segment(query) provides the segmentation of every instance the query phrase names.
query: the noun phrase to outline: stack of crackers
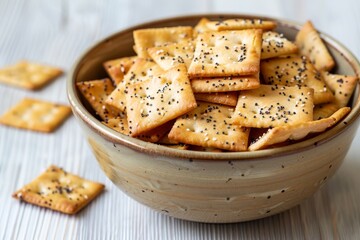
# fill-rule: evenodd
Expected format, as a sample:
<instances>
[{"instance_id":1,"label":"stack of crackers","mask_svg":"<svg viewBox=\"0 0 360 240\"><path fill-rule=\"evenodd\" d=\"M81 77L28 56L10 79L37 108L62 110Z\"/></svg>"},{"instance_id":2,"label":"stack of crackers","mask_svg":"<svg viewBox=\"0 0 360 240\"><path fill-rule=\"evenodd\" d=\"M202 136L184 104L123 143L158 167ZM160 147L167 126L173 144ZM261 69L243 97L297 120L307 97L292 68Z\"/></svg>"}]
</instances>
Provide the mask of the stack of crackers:
<instances>
[{"instance_id":1,"label":"stack of crackers","mask_svg":"<svg viewBox=\"0 0 360 240\"><path fill-rule=\"evenodd\" d=\"M105 125L123 134L147 141L181 149L209 151L251 151L288 144L305 138L310 134L322 132L331 127L351 111L347 106L357 82L357 77L330 73L336 63L311 22L307 22L298 33L294 42L286 38L282 33L276 32L277 22L259 19L232 19L213 21L203 18L195 27L185 26L147 29L140 29L133 32L136 56L132 56L109 60L103 64L110 77L77 83L78 88Z\"/></svg>"}]
</instances>

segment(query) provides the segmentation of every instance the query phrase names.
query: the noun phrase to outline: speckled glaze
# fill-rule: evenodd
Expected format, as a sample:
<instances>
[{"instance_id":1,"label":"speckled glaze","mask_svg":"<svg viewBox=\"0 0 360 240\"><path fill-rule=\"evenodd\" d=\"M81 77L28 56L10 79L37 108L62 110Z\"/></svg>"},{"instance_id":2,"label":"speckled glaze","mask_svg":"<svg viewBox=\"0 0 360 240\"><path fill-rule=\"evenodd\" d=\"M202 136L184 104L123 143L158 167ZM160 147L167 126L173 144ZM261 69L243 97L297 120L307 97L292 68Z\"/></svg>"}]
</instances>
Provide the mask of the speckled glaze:
<instances>
[{"instance_id":1,"label":"speckled glaze","mask_svg":"<svg viewBox=\"0 0 360 240\"><path fill-rule=\"evenodd\" d=\"M145 142L122 135L104 126L95 117L80 97L75 87L75 82L95 79L105 77L106 74L102 67L102 62L113 58L132 55L132 30L139 28L184 25L194 25L202 16L187 16L148 23L124 30L105 39L92 47L78 60L69 76L68 83L68 97L74 113L84 132L101 167L107 176L124 192L139 202L165 214L178 218L200 222L223 223L246 221L269 216L291 208L310 196L326 182L340 166L351 144L359 124L360 105L358 85L352 101L353 110L347 117L333 128L313 138L291 145L278 148L251 152L227 153L207 153L172 149ZM330 37L323 35L337 63L336 73L360 75L359 63L347 49ZM299 28L299 24L277 19L278 31L282 32L292 40ZM223 18L241 17L256 18L260 16L248 16L231 14L219 16ZM204 15L212 19L218 19L219 15Z\"/></svg>"}]
</instances>

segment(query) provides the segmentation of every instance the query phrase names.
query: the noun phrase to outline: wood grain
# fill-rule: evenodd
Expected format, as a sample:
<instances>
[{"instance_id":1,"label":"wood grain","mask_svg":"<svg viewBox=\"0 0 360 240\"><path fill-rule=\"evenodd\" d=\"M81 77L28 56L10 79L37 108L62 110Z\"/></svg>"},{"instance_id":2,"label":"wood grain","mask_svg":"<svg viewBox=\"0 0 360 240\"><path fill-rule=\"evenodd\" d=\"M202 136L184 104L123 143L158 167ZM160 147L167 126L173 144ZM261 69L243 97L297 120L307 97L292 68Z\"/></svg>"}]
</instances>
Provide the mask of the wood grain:
<instances>
[{"instance_id":1,"label":"wood grain","mask_svg":"<svg viewBox=\"0 0 360 240\"><path fill-rule=\"evenodd\" d=\"M318 192L299 206L278 215L255 221L235 224L203 224L174 219L155 212L137 203L118 190L102 173L73 116L55 134L47 135L0 126L0 239L225 239L360 239L360 166L359 155L360 135L359 131L342 166L335 176ZM303 22L307 19L311 19L317 28L331 35L347 46L356 56L360 58L360 12L360 4L357 0L329 1L276 1L196 0L171 1L163 0L142 1L124 0L108 0L104 1L86 0L71 1L67 0L0 0L0 66L10 64L20 59L26 59L56 65L68 71L78 56L95 41L122 28L142 22L177 15L207 12L229 12L252 13L290 19ZM105 183L107 191L76 216L69 216L32 206L23 204L11 198L12 192L33 179L50 164L55 164L86 178ZM0 114L25 96L66 103L65 75L38 92L31 92L0 85Z\"/></svg>"}]
</instances>

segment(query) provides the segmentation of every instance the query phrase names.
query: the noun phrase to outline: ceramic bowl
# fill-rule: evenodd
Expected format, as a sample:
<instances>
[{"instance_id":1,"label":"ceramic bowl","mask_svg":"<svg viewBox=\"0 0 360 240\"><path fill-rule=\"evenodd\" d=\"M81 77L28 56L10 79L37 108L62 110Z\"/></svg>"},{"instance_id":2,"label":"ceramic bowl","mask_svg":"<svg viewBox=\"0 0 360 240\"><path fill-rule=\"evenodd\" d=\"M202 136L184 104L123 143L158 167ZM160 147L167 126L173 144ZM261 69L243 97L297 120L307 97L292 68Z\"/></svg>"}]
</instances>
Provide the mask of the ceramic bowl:
<instances>
[{"instance_id":1,"label":"ceramic bowl","mask_svg":"<svg viewBox=\"0 0 360 240\"><path fill-rule=\"evenodd\" d=\"M353 108L350 114L333 128L313 138L294 144L277 148L252 152L212 153L173 149L146 142L120 134L102 124L93 114L81 97L75 86L75 82L98 79L107 76L102 66L103 61L134 54L132 32L136 29L155 27L186 25L195 25L202 16L212 19L227 18L257 18L270 19L259 16L250 16L234 15L203 15L179 17L150 22L123 30L102 40L86 51L75 64L69 76L67 88L68 96L73 112L87 139L99 164L107 176L124 192L137 201L155 210L177 218L201 222L222 223L237 222L258 219L278 213L293 207L312 195L334 174L341 164L351 144L359 124L360 105L358 85L351 103ZM337 63L336 72L350 75L360 75L360 65L353 55L341 44L325 34L321 34ZM293 40L301 25L289 21L274 19L278 24L278 31Z\"/></svg>"}]
</instances>

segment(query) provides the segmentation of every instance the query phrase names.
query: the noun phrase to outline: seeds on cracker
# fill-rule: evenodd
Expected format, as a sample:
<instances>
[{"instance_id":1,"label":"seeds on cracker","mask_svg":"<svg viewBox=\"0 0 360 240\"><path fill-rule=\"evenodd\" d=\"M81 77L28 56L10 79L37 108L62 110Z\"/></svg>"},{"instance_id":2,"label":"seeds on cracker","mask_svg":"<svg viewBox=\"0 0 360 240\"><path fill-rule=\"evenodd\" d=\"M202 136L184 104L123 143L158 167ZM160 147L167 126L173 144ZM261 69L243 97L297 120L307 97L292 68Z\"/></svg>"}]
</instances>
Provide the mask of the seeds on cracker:
<instances>
[{"instance_id":1,"label":"seeds on cracker","mask_svg":"<svg viewBox=\"0 0 360 240\"><path fill-rule=\"evenodd\" d=\"M251 90L241 91L239 95L238 102L233 117L234 123L238 124L245 127L266 128L299 123L313 120L313 89L306 87L288 87L276 85L261 85L259 88Z\"/></svg>"},{"instance_id":2,"label":"seeds on cracker","mask_svg":"<svg viewBox=\"0 0 360 240\"><path fill-rule=\"evenodd\" d=\"M100 116L102 120L104 120L118 116L122 112L117 109L105 103L105 101L109 95L113 92L114 88L111 80L107 78L104 79L87 81L76 83L77 87L83 96L96 112L96 115Z\"/></svg>"},{"instance_id":3,"label":"seeds on cracker","mask_svg":"<svg viewBox=\"0 0 360 240\"><path fill-rule=\"evenodd\" d=\"M268 146L275 145L273 144L284 142L288 140L298 140L302 139L311 133L323 132L324 131L335 124L350 112L350 108L346 107L340 109L333 114L329 117L318 120L300 123L292 125L282 126L278 126L269 130L255 142L249 146L249 150L252 151L262 149Z\"/></svg>"},{"instance_id":4,"label":"seeds on cracker","mask_svg":"<svg viewBox=\"0 0 360 240\"><path fill-rule=\"evenodd\" d=\"M261 72L263 79L266 84L275 84L289 86L299 86L310 87L314 89L314 104L326 103L331 101L334 97L332 93L328 88L321 75L314 67L306 57L294 56L293 57L279 58L265 60L261 62Z\"/></svg>"},{"instance_id":5,"label":"seeds on cracker","mask_svg":"<svg viewBox=\"0 0 360 240\"><path fill-rule=\"evenodd\" d=\"M36 90L41 88L46 85L59 76L64 72L59 68L30 62L26 61L21 61L13 65L0 69L0 82L6 84L14 86L31 90Z\"/></svg>"},{"instance_id":6,"label":"seeds on cracker","mask_svg":"<svg viewBox=\"0 0 360 240\"><path fill-rule=\"evenodd\" d=\"M335 62L332 57L323 41L311 22L307 21L302 28L298 33L296 37L296 43L299 48L300 54L307 56L318 71L329 71L335 66Z\"/></svg>"},{"instance_id":7,"label":"seeds on cracker","mask_svg":"<svg viewBox=\"0 0 360 240\"><path fill-rule=\"evenodd\" d=\"M236 92L219 92L214 93L194 93L195 98L197 101L201 101L206 102L220 104L235 107L237 103L238 95L238 93Z\"/></svg>"},{"instance_id":8,"label":"seeds on cracker","mask_svg":"<svg viewBox=\"0 0 360 240\"><path fill-rule=\"evenodd\" d=\"M338 106L339 107L345 107L348 103L350 99L358 81L358 77L356 76L351 76L335 74L331 74L327 72L322 72L322 75L324 80L329 87L334 93L334 101Z\"/></svg>"},{"instance_id":9,"label":"seeds on cracker","mask_svg":"<svg viewBox=\"0 0 360 240\"><path fill-rule=\"evenodd\" d=\"M125 74L129 71L130 67L134 64L135 59L138 58L135 56L131 56L133 57L126 57L110 60L107 61L103 63L103 65L105 69L113 81L115 85L118 85L123 79Z\"/></svg>"},{"instance_id":10,"label":"seeds on cracker","mask_svg":"<svg viewBox=\"0 0 360 240\"><path fill-rule=\"evenodd\" d=\"M126 96L126 107L129 127L132 132L131 136L137 136L161 125L195 108L196 106L196 102L187 74L185 66L178 66L160 75L154 77L149 80L129 86Z\"/></svg>"},{"instance_id":11,"label":"seeds on cracker","mask_svg":"<svg viewBox=\"0 0 360 240\"><path fill-rule=\"evenodd\" d=\"M126 111L126 95L128 91L128 86L150 79L154 76L163 73L163 69L153 61L148 59L137 58L125 76L122 82L118 84L111 94L107 98L105 102L109 105L114 107L122 111Z\"/></svg>"},{"instance_id":12,"label":"seeds on cracker","mask_svg":"<svg viewBox=\"0 0 360 240\"><path fill-rule=\"evenodd\" d=\"M43 173L31 182L20 189L13 194L13 197L22 201L35 205L68 214L75 214L87 205L105 189L103 184L86 180L78 176L71 174L56 166L52 165Z\"/></svg>"},{"instance_id":13,"label":"seeds on cracker","mask_svg":"<svg viewBox=\"0 0 360 240\"><path fill-rule=\"evenodd\" d=\"M153 47L148 49L148 52L152 59L164 70L168 70L180 64L185 64L188 68L193 58L194 50L195 50L193 41L183 41L185 42L164 45L159 47Z\"/></svg>"},{"instance_id":14,"label":"seeds on cracker","mask_svg":"<svg viewBox=\"0 0 360 240\"><path fill-rule=\"evenodd\" d=\"M152 142L154 143L160 141L164 136L165 134L169 132L173 124L174 123L170 121L170 122L164 124L147 132L141 134L141 135L137 136L137 138L148 142ZM119 116L119 117L108 119L107 120L102 122L103 124L116 131L131 137L132 132L129 128L128 122L126 116Z\"/></svg>"},{"instance_id":15,"label":"seeds on cracker","mask_svg":"<svg viewBox=\"0 0 360 240\"><path fill-rule=\"evenodd\" d=\"M276 23L272 21L270 21L259 19L226 19L228 20L211 21L207 23L207 27L212 30L216 31L231 30L235 30L254 29L271 30L275 28L276 27Z\"/></svg>"},{"instance_id":16,"label":"seeds on cracker","mask_svg":"<svg viewBox=\"0 0 360 240\"><path fill-rule=\"evenodd\" d=\"M276 57L283 55L287 55L297 53L298 49L296 45L292 42L287 39L282 34L275 32L269 31L263 33L262 38L262 40L261 59L266 59Z\"/></svg>"},{"instance_id":17,"label":"seeds on cracker","mask_svg":"<svg viewBox=\"0 0 360 240\"><path fill-rule=\"evenodd\" d=\"M0 124L6 125L12 127L36 131L44 132L48 133L53 131L62 124L65 120L71 113L71 108L67 106L53 103L45 101L27 98L25 98L1 116L0 117Z\"/></svg>"},{"instance_id":18,"label":"seeds on cracker","mask_svg":"<svg viewBox=\"0 0 360 240\"><path fill-rule=\"evenodd\" d=\"M171 43L178 43L184 41L188 41L192 39L193 32L192 27L182 26L180 27L173 27L157 28L145 29L135 30L133 33L137 55L141 58L145 58L149 57L147 50L152 47L156 47L164 45Z\"/></svg>"},{"instance_id":19,"label":"seeds on cracker","mask_svg":"<svg viewBox=\"0 0 360 240\"><path fill-rule=\"evenodd\" d=\"M177 119L173 127L168 135L169 139L183 143L205 147L217 148L232 151L246 151L248 143L249 129L233 124L232 115L234 110L233 108L214 104L199 102L197 108Z\"/></svg>"},{"instance_id":20,"label":"seeds on cracker","mask_svg":"<svg viewBox=\"0 0 360 240\"><path fill-rule=\"evenodd\" d=\"M191 84L192 88L195 93L218 92L226 92L244 90L254 89L260 86L259 74L251 76L231 77L219 77L215 78L195 79L191 79Z\"/></svg>"},{"instance_id":21,"label":"seeds on cracker","mask_svg":"<svg viewBox=\"0 0 360 240\"><path fill-rule=\"evenodd\" d=\"M240 76L257 74L259 71L262 38L262 30L254 29L249 30L213 32L205 32L198 35L196 42L194 57L190 65L188 72L191 78L202 77Z\"/></svg>"}]
</instances>

